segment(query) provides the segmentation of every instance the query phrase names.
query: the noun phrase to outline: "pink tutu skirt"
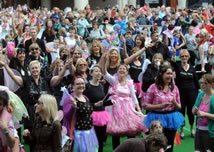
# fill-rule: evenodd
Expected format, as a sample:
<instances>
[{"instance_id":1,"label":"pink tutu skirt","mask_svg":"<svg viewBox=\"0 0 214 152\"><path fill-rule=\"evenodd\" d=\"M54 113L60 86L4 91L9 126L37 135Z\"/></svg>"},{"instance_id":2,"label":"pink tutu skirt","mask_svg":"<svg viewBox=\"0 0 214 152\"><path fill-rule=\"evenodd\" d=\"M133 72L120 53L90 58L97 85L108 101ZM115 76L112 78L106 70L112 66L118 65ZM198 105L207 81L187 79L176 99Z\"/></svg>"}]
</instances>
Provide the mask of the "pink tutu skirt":
<instances>
[{"instance_id":1,"label":"pink tutu skirt","mask_svg":"<svg viewBox=\"0 0 214 152\"><path fill-rule=\"evenodd\" d=\"M144 120L144 115L141 113L136 111L135 108L134 108L130 97L126 98L122 97L123 98L119 97L116 99L113 96L113 99L117 100L117 102L112 106L106 107L106 108L110 115L112 119L112 120L107 126L107 134L121 136L125 136L136 135L142 132L146 132L147 130L147 129L143 123L142 125L142 120Z\"/></svg>"},{"instance_id":2,"label":"pink tutu skirt","mask_svg":"<svg viewBox=\"0 0 214 152\"><path fill-rule=\"evenodd\" d=\"M108 112L106 111L94 111L91 116L92 116L93 120L93 125L96 126L103 126L108 124L111 120L111 118Z\"/></svg>"}]
</instances>

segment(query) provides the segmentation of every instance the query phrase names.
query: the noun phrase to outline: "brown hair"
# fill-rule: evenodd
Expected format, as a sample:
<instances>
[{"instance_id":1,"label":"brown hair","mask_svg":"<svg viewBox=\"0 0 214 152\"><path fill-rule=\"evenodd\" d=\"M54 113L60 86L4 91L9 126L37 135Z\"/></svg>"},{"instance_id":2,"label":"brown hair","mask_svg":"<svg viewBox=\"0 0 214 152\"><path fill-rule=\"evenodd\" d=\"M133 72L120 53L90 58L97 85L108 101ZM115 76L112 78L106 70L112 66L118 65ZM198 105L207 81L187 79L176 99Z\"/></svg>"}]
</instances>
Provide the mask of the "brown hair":
<instances>
[{"instance_id":1,"label":"brown hair","mask_svg":"<svg viewBox=\"0 0 214 152\"><path fill-rule=\"evenodd\" d=\"M211 74L204 74L202 77L203 81L204 80L209 84L211 84L213 89L214 89L214 76Z\"/></svg>"},{"instance_id":2,"label":"brown hair","mask_svg":"<svg viewBox=\"0 0 214 152\"><path fill-rule=\"evenodd\" d=\"M145 38L140 34L138 34L135 39L135 43L137 38L138 37L141 41L142 43L139 49L143 48L145 43Z\"/></svg>"},{"instance_id":3,"label":"brown hair","mask_svg":"<svg viewBox=\"0 0 214 152\"><path fill-rule=\"evenodd\" d=\"M97 65L94 65L92 69L91 68L90 73L92 73L95 67L99 68L101 71L102 73L102 68L99 64L95 64Z\"/></svg>"},{"instance_id":4,"label":"brown hair","mask_svg":"<svg viewBox=\"0 0 214 152\"><path fill-rule=\"evenodd\" d=\"M160 124L163 128L162 123L158 120L153 120L150 124L150 130L152 130L158 125L156 124Z\"/></svg>"},{"instance_id":5,"label":"brown hair","mask_svg":"<svg viewBox=\"0 0 214 152\"><path fill-rule=\"evenodd\" d=\"M127 64L123 63L121 63L118 68L118 70L120 66L124 66L126 69L128 73L129 71L129 69Z\"/></svg>"},{"instance_id":6,"label":"brown hair","mask_svg":"<svg viewBox=\"0 0 214 152\"><path fill-rule=\"evenodd\" d=\"M173 68L169 65L164 64L162 65L161 65L157 74L156 80L155 83L157 86L159 90L163 90L164 86L163 76L165 72L169 69L171 69ZM174 90L174 84L172 79L170 83L169 86L170 84L170 89L173 90Z\"/></svg>"},{"instance_id":7,"label":"brown hair","mask_svg":"<svg viewBox=\"0 0 214 152\"><path fill-rule=\"evenodd\" d=\"M48 36L55 35L55 32L53 27L50 27L50 30L48 27L48 23L49 21L52 22L53 25L53 23L51 19L48 19L45 24Z\"/></svg>"}]
</instances>

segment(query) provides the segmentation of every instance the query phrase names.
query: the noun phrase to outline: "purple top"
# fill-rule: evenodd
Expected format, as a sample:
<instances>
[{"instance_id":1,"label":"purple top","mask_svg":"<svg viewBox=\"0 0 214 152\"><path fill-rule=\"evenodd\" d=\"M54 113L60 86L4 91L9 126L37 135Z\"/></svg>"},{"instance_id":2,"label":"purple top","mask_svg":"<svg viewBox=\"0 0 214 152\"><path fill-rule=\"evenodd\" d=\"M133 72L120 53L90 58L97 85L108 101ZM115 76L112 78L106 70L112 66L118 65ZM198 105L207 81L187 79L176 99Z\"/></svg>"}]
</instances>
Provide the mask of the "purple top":
<instances>
[{"instance_id":1,"label":"purple top","mask_svg":"<svg viewBox=\"0 0 214 152\"><path fill-rule=\"evenodd\" d=\"M63 106L64 119L63 120L63 126L65 126L67 130L67 134L70 138L70 133L72 118L74 118L75 120L74 119L74 123L76 120L76 117L73 117L74 113L75 115L75 109L76 108L72 107L72 102L71 104L70 98L72 95L70 94L69 96L65 98ZM75 127L75 123L74 124Z\"/></svg>"}]
</instances>

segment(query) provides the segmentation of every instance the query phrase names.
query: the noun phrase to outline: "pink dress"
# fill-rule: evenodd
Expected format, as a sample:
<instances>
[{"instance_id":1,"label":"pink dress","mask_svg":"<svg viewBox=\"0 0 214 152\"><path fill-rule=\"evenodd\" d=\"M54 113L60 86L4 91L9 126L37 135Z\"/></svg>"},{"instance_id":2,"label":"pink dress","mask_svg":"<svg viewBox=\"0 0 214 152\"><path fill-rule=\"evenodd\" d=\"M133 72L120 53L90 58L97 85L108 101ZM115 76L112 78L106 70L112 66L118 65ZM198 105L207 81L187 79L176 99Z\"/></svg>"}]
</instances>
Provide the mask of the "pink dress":
<instances>
[{"instance_id":1,"label":"pink dress","mask_svg":"<svg viewBox=\"0 0 214 152\"><path fill-rule=\"evenodd\" d=\"M128 83L124 86L119 83L117 77L115 77L114 82L112 88L112 94L111 98L115 101L115 105L114 103L113 106L106 107L106 109L109 113L111 117L112 121L111 122L107 124L107 134L113 135L124 136L134 135L147 131L146 127L141 123L144 119L144 114L140 113L135 110L135 104L136 104L133 100L133 94L135 97L135 93L130 89L134 86L132 80L128 80ZM112 84L111 81L110 84Z\"/></svg>"}]
</instances>

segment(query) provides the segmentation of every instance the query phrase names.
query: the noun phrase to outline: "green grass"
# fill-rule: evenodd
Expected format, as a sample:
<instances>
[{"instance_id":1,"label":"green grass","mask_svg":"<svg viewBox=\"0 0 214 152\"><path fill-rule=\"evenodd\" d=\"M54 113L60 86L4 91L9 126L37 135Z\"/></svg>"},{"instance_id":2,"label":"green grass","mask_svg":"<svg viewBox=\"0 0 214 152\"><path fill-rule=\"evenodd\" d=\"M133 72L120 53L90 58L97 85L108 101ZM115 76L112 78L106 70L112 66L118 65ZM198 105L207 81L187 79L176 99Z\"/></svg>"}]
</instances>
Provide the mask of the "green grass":
<instances>
[{"instance_id":1,"label":"green grass","mask_svg":"<svg viewBox=\"0 0 214 152\"><path fill-rule=\"evenodd\" d=\"M194 152L194 138L191 137L190 127L189 125L187 115L185 119L186 121L186 126L184 128L185 135L185 139L183 140L181 140L181 144L176 146L174 146L174 152ZM106 144L104 148L104 152L110 152L114 151L112 149L112 141L111 136L108 136ZM120 139L121 143L128 138L124 137ZM180 130L178 130L179 136L180 134ZM137 138L143 138L139 136L138 136Z\"/></svg>"}]
</instances>

